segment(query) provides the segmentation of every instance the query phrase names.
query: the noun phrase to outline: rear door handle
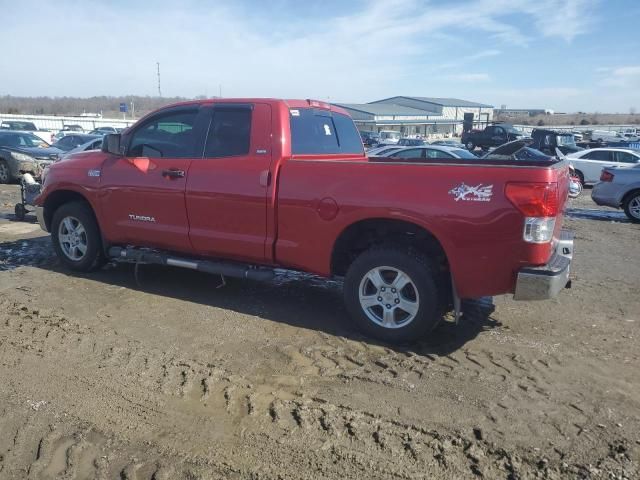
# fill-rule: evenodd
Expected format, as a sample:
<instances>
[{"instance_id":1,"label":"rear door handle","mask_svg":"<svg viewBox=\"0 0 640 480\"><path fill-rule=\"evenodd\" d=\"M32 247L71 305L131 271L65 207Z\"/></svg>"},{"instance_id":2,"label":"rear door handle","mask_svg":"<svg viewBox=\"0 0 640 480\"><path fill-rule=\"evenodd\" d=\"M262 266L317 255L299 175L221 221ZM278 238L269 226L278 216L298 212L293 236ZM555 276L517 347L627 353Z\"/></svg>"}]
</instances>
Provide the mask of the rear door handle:
<instances>
[{"instance_id":1,"label":"rear door handle","mask_svg":"<svg viewBox=\"0 0 640 480\"><path fill-rule=\"evenodd\" d=\"M185 176L185 172L184 170L174 169L163 170L162 175L163 177L172 178L174 179L179 178L184 178Z\"/></svg>"}]
</instances>

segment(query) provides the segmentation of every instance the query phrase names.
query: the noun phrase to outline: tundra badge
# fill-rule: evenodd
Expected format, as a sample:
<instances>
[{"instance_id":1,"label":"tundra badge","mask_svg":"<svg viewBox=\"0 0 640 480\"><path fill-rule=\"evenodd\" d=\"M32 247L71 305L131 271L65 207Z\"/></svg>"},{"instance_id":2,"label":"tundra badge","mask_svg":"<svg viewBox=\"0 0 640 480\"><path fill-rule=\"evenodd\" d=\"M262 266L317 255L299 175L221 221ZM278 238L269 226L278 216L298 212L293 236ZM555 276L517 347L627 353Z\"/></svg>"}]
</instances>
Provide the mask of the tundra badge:
<instances>
[{"instance_id":1,"label":"tundra badge","mask_svg":"<svg viewBox=\"0 0 640 480\"><path fill-rule=\"evenodd\" d=\"M155 217L149 216L143 216L139 215L129 214L129 219L131 220L145 222L151 222L155 223L156 222Z\"/></svg>"}]
</instances>

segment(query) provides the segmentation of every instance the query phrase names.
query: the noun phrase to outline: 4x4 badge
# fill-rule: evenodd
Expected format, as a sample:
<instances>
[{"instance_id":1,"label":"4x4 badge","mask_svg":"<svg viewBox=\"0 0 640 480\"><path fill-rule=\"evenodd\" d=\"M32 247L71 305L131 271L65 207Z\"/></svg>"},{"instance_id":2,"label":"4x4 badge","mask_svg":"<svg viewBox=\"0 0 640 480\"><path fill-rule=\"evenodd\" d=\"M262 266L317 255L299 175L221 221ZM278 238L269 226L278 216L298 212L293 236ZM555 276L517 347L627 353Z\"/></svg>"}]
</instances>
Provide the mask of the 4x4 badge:
<instances>
[{"instance_id":1,"label":"4x4 badge","mask_svg":"<svg viewBox=\"0 0 640 480\"><path fill-rule=\"evenodd\" d=\"M475 186L466 185L464 182L449 191L448 193L453 196L455 201L490 202L493 194L493 185L487 185L479 184Z\"/></svg>"}]
</instances>

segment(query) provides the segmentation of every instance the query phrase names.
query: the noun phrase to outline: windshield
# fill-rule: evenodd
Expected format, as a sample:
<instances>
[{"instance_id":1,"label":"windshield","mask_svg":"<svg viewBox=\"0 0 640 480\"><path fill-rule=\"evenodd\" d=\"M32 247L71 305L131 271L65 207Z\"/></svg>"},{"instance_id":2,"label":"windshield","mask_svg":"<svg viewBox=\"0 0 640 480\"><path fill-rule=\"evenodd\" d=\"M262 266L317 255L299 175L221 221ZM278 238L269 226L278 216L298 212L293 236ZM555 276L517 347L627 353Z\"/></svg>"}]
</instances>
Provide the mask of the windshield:
<instances>
[{"instance_id":1,"label":"windshield","mask_svg":"<svg viewBox=\"0 0 640 480\"><path fill-rule=\"evenodd\" d=\"M574 136L572 135L558 135L557 138L557 144L560 146L576 146Z\"/></svg>"},{"instance_id":2,"label":"windshield","mask_svg":"<svg viewBox=\"0 0 640 480\"><path fill-rule=\"evenodd\" d=\"M39 148L46 148L50 146L48 143L35 135L28 133L7 133L0 135L0 146L16 147Z\"/></svg>"}]
</instances>

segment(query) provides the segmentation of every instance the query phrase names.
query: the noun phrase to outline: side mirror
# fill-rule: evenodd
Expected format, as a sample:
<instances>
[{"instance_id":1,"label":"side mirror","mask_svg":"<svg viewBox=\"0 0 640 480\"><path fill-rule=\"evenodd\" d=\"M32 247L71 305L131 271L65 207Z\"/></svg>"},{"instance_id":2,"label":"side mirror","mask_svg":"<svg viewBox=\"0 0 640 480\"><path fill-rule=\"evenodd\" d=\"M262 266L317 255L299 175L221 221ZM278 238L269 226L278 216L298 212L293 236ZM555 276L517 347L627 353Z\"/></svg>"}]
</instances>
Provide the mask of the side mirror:
<instances>
[{"instance_id":1,"label":"side mirror","mask_svg":"<svg viewBox=\"0 0 640 480\"><path fill-rule=\"evenodd\" d=\"M122 155L121 148L121 134L108 134L104 136L102 144L102 149L101 147L102 152L109 153L115 155Z\"/></svg>"}]
</instances>

